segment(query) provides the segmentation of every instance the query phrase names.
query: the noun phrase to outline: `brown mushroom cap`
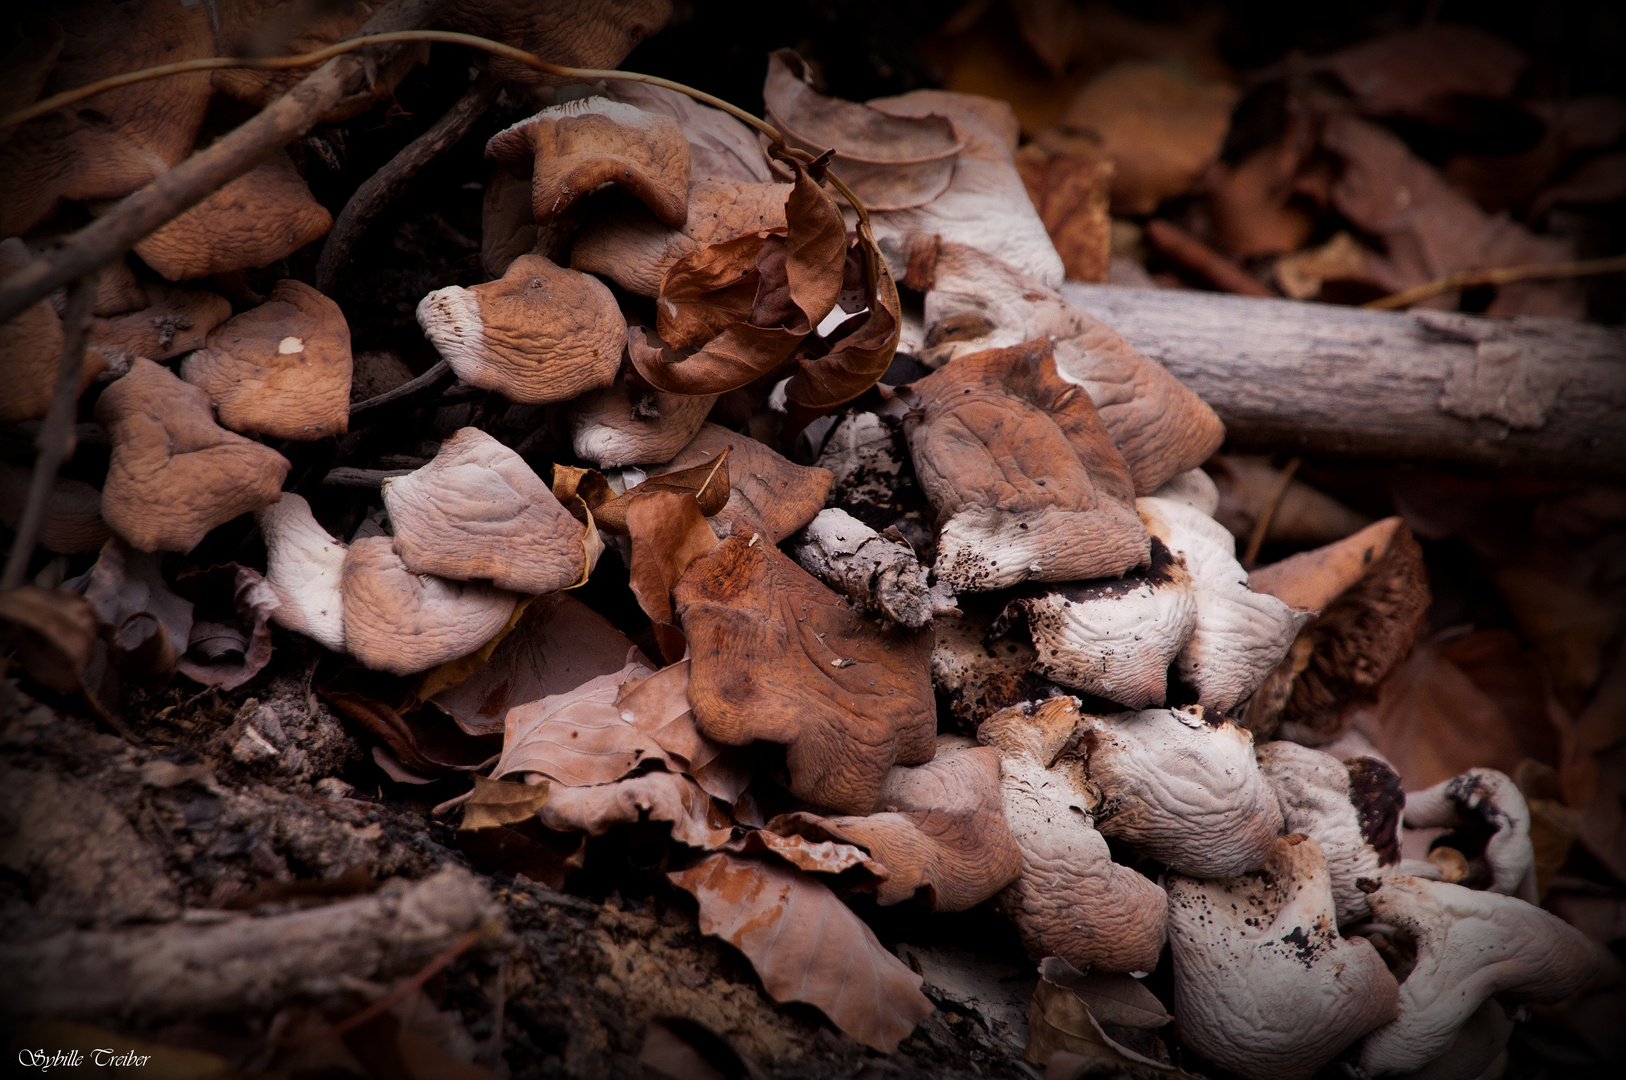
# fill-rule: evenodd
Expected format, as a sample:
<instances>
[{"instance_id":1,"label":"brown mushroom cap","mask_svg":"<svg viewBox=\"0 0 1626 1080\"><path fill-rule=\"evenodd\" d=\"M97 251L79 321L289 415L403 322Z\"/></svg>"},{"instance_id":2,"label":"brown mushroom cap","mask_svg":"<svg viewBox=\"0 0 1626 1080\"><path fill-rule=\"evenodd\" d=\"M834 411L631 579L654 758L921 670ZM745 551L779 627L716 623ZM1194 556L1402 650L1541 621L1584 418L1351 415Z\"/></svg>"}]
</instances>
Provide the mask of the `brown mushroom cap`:
<instances>
[{"instance_id":1,"label":"brown mushroom cap","mask_svg":"<svg viewBox=\"0 0 1626 1080\"><path fill-rule=\"evenodd\" d=\"M46 500L38 534L38 543L48 550L65 554L98 551L112 534L100 515L101 493L91 485L79 480L59 476L53 483ZM13 530L17 527L31 481L31 469L0 462L0 521Z\"/></svg>"},{"instance_id":2,"label":"brown mushroom cap","mask_svg":"<svg viewBox=\"0 0 1626 1080\"><path fill-rule=\"evenodd\" d=\"M692 561L672 592L691 648L690 698L701 733L721 743L740 746L761 739L786 745L791 791L802 799L846 813L867 814L874 809L888 770L895 764L921 764L934 757L936 733L935 704L926 668L932 633L875 624L805 572L764 537L742 525L712 551Z\"/></svg>"},{"instance_id":3,"label":"brown mushroom cap","mask_svg":"<svg viewBox=\"0 0 1626 1080\"><path fill-rule=\"evenodd\" d=\"M207 346L189 355L181 366L181 377L209 393L224 427L241 432L308 441L346 433L348 426L352 365L349 327L339 306L319 291L299 281L283 279L274 286L264 304L227 321L209 334Z\"/></svg>"},{"instance_id":4,"label":"brown mushroom cap","mask_svg":"<svg viewBox=\"0 0 1626 1080\"><path fill-rule=\"evenodd\" d=\"M533 404L567 400L587 391L613 384L626 343L626 322L610 290L593 277L560 267L538 254L516 258L501 279L466 289L454 285L427 294L417 307L417 318L425 334L461 379L480 388L499 391L514 402Z\"/></svg>"},{"instance_id":5,"label":"brown mushroom cap","mask_svg":"<svg viewBox=\"0 0 1626 1080\"><path fill-rule=\"evenodd\" d=\"M1177 872L1216 878L1243 873L1262 866L1282 828L1282 816L1275 794L1257 767L1251 734L1229 721L1213 723L1199 707L1081 717L1075 738L1082 775L1101 794L1091 808L1099 830L1164 863Z\"/></svg>"},{"instance_id":6,"label":"brown mushroom cap","mask_svg":"<svg viewBox=\"0 0 1626 1080\"><path fill-rule=\"evenodd\" d=\"M48 298L37 302L0 326L0 366L7 374L7 393L0 400L0 422L11 423L43 417L48 410L54 391L64 338L61 320ZM21 238L11 237L0 243L0 277L7 276L27 265L33 258ZM108 364L98 353L87 350L82 366L79 389L81 393Z\"/></svg>"},{"instance_id":7,"label":"brown mushroom cap","mask_svg":"<svg viewBox=\"0 0 1626 1080\"><path fill-rule=\"evenodd\" d=\"M345 643L351 654L368 667L398 675L409 675L466 655L486 644L510 622L518 597L485 584L452 581L409 571L395 551L390 536L371 536L356 540L348 549L343 566L341 588Z\"/></svg>"},{"instance_id":8,"label":"brown mushroom cap","mask_svg":"<svg viewBox=\"0 0 1626 1080\"><path fill-rule=\"evenodd\" d=\"M113 450L102 497L102 515L112 529L141 551L190 551L209 531L237 516L278 501L289 466L287 460L268 447L222 428L215 422L207 395L154 362L138 357L127 374L113 383L96 402L96 419L112 434Z\"/></svg>"},{"instance_id":9,"label":"brown mushroom cap","mask_svg":"<svg viewBox=\"0 0 1626 1080\"><path fill-rule=\"evenodd\" d=\"M1075 764L1047 767L1067 743L1079 719L1076 698L1062 697L1007 708L980 725L978 740L1000 751L1004 815L1023 855L1022 876L1001 894L996 903L1014 922L1031 957L1058 955L1077 967L1113 971L1151 971L1157 964L1165 941L1167 902L1162 890L1135 870L1114 862L1107 844L1084 807Z\"/></svg>"},{"instance_id":10,"label":"brown mushroom cap","mask_svg":"<svg viewBox=\"0 0 1626 1080\"><path fill-rule=\"evenodd\" d=\"M444 442L434 460L409 475L384 481L383 497L394 532L395 549L411 571L459 580L488 579L501 588L533 594L553 592L581 581L589 564L585 528L559 502L548 487L516 452L477 428L468 427Z\"/></svg>"},{"instance_id":11,"label":"brown mushroom cap","mask_svg":"<svg viewBox=\"0 0 1626 1080\"><path fill-rule=\"evenodd\" d=\"M109 91L22 125L0 144L0 235L25 234L51 217L63 200L119 199L186 158L200 129L211 93L208 73L199 72L146 81ZM176 0L136 0L120 4L98 0L54 12L64 32L59 53L41 90L42 97L152 65L216 55L208 5L188 5Z\"/></svg>"},{"instance_id":12,"label":"brown mushroom cap","mask_svg":"<svg viewBox=\"0 0 1626 1080\"><path fill-rule=\"evenodd\" d=\"M623 381L576 399L567 408L573 450L577 456L604 468L668 461L692 441L705 422L717 397L677 395L657 391L635 390Z\"/></svg>"},{"instance_id":13,"label":"brown mushroom cap","mask_svg":"<svg viewBox=\"0 0 1626 1080\"><path fill-rule=\"evenodd\" d=\"M520 0L463 0L443 11L438 22L445 28L483 36L525 49L548 62L586 68L614 68L642 40L663 28L672 12L671 0L584 0L573 4L531 3ZM501 79L528 84L565 85L575 80L571 77L545 75L528 66L498 55L490 60L492 73Z\"/></svg>"},{"instance_id":14,"label":"brown mushroom cap","mask_svg":"<svg viewBox=\"0 0 1626 1080\"><path fill-rule=\"evenodd\" d=\"M1266 734L1281 722L1295 724L1295 735L1306 732L1318 739L1337 735L1345 707L1355 701L1375 698L1379 684L1409 651L1431 601L1421 549L1403 520L1394 516L1375 523L1342 540L1253 571L1248 578L1249 588L1276 596L1292 606L1316 612L1316 617L1300 631L1292 653L1274 672L1248 708L1243 723Z\"/></svg>"},{"instance_id":15,"label":"brown mushroom cap","mask_svg":"<svg viewBox=\"0 0 1626 1080\"><path fill-rule=\"evenodd\" d=\"M202 347L208 334L231 316L231 304L224 297L208 292L148 286L141 292L137 306L112 316L93 319L88 339L88 348L104 357L111 371L126 371L131 361L138 356L157 361L166 360Z\"/></svg>"},{"instance_id":16,"label":"brown mushroom cap","mask_svg":"<svg viewBox=\"0 0 1626 1080\"><path fill-rule=\"evenodd\" d=\"M1072 580L1115 575L1148 561L1148 538L1133 510L1134 486L1087 393L1059 377L1049 341L1039 340L1010 348L990 350L962 358L908 388L920 403L905 427L919 482L943 521L935 572L958 592L1002 588L1030 578L1043 581Z\"/></svg>"},{"instance_id":17,"label":"brown mushroom cap","mask_svg":"<svg viewBox=\"0 0 1626 1080\"><path fill-rule=\"evenodd\" d=\"M1317 842L1297 834L1276 839L1261 873L1204 881L1172 873L1166 882L1169 898L1169 937L1174 959L1174 1024L1181 1041L1222 1066L1250 1080L1305 1080L1358 1038L1396 1017L1398 988L1376 949L1366 939L1339 937L1326 863Z\"/></svg>"},{"instance_id":18,"label":"brown mushroom cap","mask_svg":"<svg viewBox=\"0 0 1626 1080\"><path fill-rule=\"evenodd\" d=\"M267 266L325 235L332 226L332 216L314 197L286 153L280 152L215 192L137 243L134 250L148 265L173 282L241 269Z\"/></svg>"},{"instance_id":19,"label":"brown mushroom cap","mask_svg":"<svg viewBox=\"0 0 1626 1080\"><path fill-rule=\"evenodd\" d=\"M705 423L693 440L666 464L649 468L649 475L661 475L710 463L728 447L729 499L723 508L709 519L718 536L728 536L740 523L776 544L806 525L822 509L834 480L829 470L795 464L761 442L712 423Z\"/></svg>"},{"instance_id":20,"label":"brown mushroom cap","mask_svg":"<svg viewBox=\"0 0 1626 1080\"><path fill-rule=\"evenodd\" d=\"M929 353L944 358L1049 336L1055 343L1056 366L1062 378L1085 387L1129 469L1138 495L1149 495L1174 477L1203 463L1220 447L1225 428L1211 409L1159 364L1143 355L1098 319L1065 301L1059 294L981 250L964 244L939 244L931 264L925 314Z\"/></svg>"},{"instance_id":21,"label":"brown mushroom cap","mask_svg":"<svg viewBox=\"0 0 1626 1080\"><path fill-rule=\"evenodd\" d=\"M787 230L786 203L792 184L710 179L696 179L689 182L685 222L677 229L664 224L639 207L617 204L587 222L572 240L570 268L604 276L632 292L653 298L659 295L664 274L683 257L704 248L752 234Z\"/></svg>"},{"instance_id":22,"label":"brown mushroom cap","mask_svg":"<svg viewBox=\"0 0 1626 1080\"><path fill-rule=\"evenodd\" d=\"M487 159L519 175L532 177L532 214L538 226L547 226L579 200L603 184L618 184L643 201L662 222L677 228L685 223L689 178L689 146L678 123L670 117L599 95L553 105L493 136L486 146Z\"/></svg>"}]
</instances>

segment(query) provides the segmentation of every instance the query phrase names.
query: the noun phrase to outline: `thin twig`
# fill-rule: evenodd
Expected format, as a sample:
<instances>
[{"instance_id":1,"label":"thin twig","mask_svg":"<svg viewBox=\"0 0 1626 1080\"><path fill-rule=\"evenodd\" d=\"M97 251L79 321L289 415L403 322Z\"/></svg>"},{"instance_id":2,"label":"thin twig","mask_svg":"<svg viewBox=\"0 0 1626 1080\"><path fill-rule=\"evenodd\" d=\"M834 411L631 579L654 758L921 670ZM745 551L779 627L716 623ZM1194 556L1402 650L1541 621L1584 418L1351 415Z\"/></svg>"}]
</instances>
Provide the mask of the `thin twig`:
<instances>
[{"instance_id":1,"label":"thin twig","mask_svg":"<svg viewBox=\"0 0 1626 1080\"><path fill-rule=\"evenodd\" d=\"M424 393L433 388L452 372L449 363L441 359L424 373L401 385L390 390L352 405L348 414L352 421L358 416L392 403Z\"/></svg>"},{"instance_id":2,"label":"thin twig","mask_svg":"<svg viewBox=\"0 0 1626 1080\"><path fill-rule=\"evenodd\" d=\"M358 1012L336 1024L285 1044L291 1047L298 1047L340 1037L364 1025L407 997L484 936L484 928L467 931L450 946L428 962L422 969Z\"/></svg>"},{"instance_id":3,"label":"thin twig","mask_svg":"<svg viewBox=\"0 0 1626 1080\"><path fill-rule=\"evenodd\" d=\"M95 298L97 273L92 273L75 281L69 288L63 320L64 338L53 395L36 443L37 453L33 474L5 568L0 578L0 592L23 585L44 516L45 506L61 465L71 457L75 448L74 424L84 356Z\"/></svg>"},{"instance_id":4,"label":"thin twig","mask_svg":"<svg viewBox=\"0 0 1626 1080\"><path fill-rule=\"evenodd\" d=\"M1253 278L1237 263L1209 247L1185 231L1166 221L1155 219L1146 223L1146 235L1160 251L1200 275L1218 288L1234 294L1262 298L1273 298L1277 295Z\"/></svg>"},{"instance_id":5,"label":"thin twig","mask_svg":"<svg viewBox=\"0 0 1626 1080\"><path fill-rule=\"evenodd\" d=\"M1240 563L1246 568L1251 568L1256 560L1266 536L1271 521L1301 461L1297 456L1288 461L1281 471L1266 502L1256 520L1243 556Z\"/></svg>"},{"instance_id":6,"label":"thin twig","mask_svg":"<svg viewBox=\"0 0 1626 1080\"><path fill-rule=\"evenodd\" d=\"M502 80L483 72L459 100L431 127L405 147L357 189L338 216L324 244L315 274L315 288L325 293L330 292L340 270L349 260L349 256L375 214L404 190L412 178L426 165L462 138L478 118L485 113L501 89Z\"/></svg>"},{"instance_id":7,"label":"thin twig","mask_svg":"<svg viewBox=\"0 0 1626 1080\"><path fill-rule=\"evenodd\" d=\"M415 470L405 469L365 469L350 467L339 467L331 470L324 476L322 483L326 486L335 486L380 489L385 480L409 475Z\"/></svg>"},{"instance_id":8,"label":"thin twig","mask_svg":"<svg viewBox=\"0 0 1626 1080\"><path fill-rule=\"evenodd\" d=\"M1457 271L1422 285L1368 302L1363 306L1369 309L1388 310L1403 308L1444 293L1456 290L1491 285L1502 285L1526 280L1559 279L1622 272L1626 272L1626 254L1612 257L1547 264L1538 264L1482 270Z\"/></svg>"},{"instance_id":9,"label":"thin twig","mask_svg":"<svg viewBox=\"0 0 1626 1080\"><path fill-rule=\"evenodd\" d=\"M361 56L335 56L305 80L229 133L124 198L91 224L68 237L0 283L0 323L73 280L93 272L131 250L136 243L305 132L349 93L352 81L365 73L368 64ZM390 31L432 22L448 0L394 0L365 23L363 31Z\"/></svg>"}]
</instances>

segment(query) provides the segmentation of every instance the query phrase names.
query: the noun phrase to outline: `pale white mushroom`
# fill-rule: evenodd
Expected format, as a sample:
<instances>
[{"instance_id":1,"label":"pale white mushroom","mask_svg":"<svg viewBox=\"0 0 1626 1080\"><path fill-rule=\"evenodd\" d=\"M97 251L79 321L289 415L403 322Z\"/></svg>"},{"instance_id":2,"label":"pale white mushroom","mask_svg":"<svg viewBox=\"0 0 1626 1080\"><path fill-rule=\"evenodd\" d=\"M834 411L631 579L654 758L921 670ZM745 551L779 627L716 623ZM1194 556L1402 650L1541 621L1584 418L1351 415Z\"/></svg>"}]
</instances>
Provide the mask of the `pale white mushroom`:
<instances>
[{"instance_id":1,"label":"pale white mushroom","mask_svg":"<svg viewBox=\"0 0 1626 1080\"><path fill-rule=\"evenodd\" d=\"M1088 965L1102 971L1148 971L1156 966L1165 938L1167 903L1162 890L1138 872L1113 860L1106 841L1093 825L1076 762L1062 762L1047 768L1068 743L1080 719L1075 698L1060 697L1005 709L978 728L978 740L999 750L1001 758L1001 788L1005 817L1022 853L1023 875L999 895L995 903L1013 920L1031 956L1059 955L1081 969Z\"/></svg>"},{"instance_id":2,"label":"pale white mushroom","mask_svg":"<svg viewBox=\"0 0 1626 1080\"><path fill-rule=\"evenodd\" d=\"M1590 983L1605 966L1604 954L1582 932L1535 905L1513 897L1402 875L1383 877L1368 899L1376 919L1408 936L1415 943L1416 959L1400 986L1398 1017L1367 1035L1360 1052L1360 1067L1371 1075L1411 1072L1446 1052L1466 1020L1492 995L1511 1002L1559 1002Z\"/></svg>"},{"instance_id":3,"label":"pale white mushroom","mask_svg":"<svg viewBox=\"0 0 1626 1080\"><path fill-rule=\"evenodd\" d=\"M343 565L341 585L344 637L349 651L366 666L398 675L412 674L468 654L486 644L508 624L518 599L517 595L482 584L452 581L407 570L389 536L369 536L352 542Z\"/></svg>"},{"instance_id":4,"label":"pale white mushroom","mask_svg":"<svg viewBox=\"0 0 1626 1080\"><path fill-rule=\"evenodd\" d=\"M1409 828L1452 828L1480 826L1492 831L1484 846L1483 856L1490 869L1489 890L1536 902L1533 843L1530 838L1530 810L1515 782L1501 771L1477 767L1422 791L1407 793L1405 804L1405 825Z\"/></svg>"},{"instance_id":5,"label":"pale white mushroom","mask_svg":"<svg viewBox=\"0 0 1626 1080\"><path fill-rule=\"evenodd\" d=\"M1310 1076L1357 1039L1397 1016L1397 985L1377 950L1363 938L1342 939L1337 930L1330 882L1324 857L1315 841L1296 834L1276 839L1262 873L1204 881L1174 873L1168 877L1169 933L1173 959L1175 1029L1182 1042L1247 1080L1300 1080Z\"/></svg>"},{"instance_id":6,"label":"pale white mushroom","mask_svg":"<svg viewBox=\"0 0 1626 1080\"><path fill-rule=\"evenodd\" d=\"M1306 835L1317 842L1325 857L1340 926L1369 915L1367 895L1356 883L1362 879L1374 879L1400 861L1399 828L1404 799L1398 775L1384 762L1361 757L1347 764L1321 751L1286 741L1271 741L1255 751L1261 771L1277 797L1286 832Z\"/></svg>"},{"instance_id":7,"label":"pale white mushroom","mask_svg":"<svg viewBox=\"0 0 1626 1080\"><path fill-rule=\"evenodd\" d=\"M1229 721L1211 722L1200 705L1186 708L1082 717L1073 739L1084 777L1096 795L1089 808L1101 833L1121 840L1179 872L1209 877L1237 875L1262 866L1282 828L1282 813L1255 760L1251 733Z\"/></svg>"},{"instance_id":8,"label":"pale white mushroom","mask_svg":"<svg viewBox=\"0 0 1626 1080\"><path fill-rule=\"evenodd\" d=\"M1173 476L1152 494L1156 497L1180 501L1212 518L1216 513L1220 502L1220 492L1214 480L1202 468L1194 468Z\"/></svg>"},{"instance_id":9,"label":"pale white mushroom","mask_svg":"<svg viewBox=\"0 0 1626 1080\"><path fill-rule=\"evenodd\" d=\"M1248 589L1247 574L1235 558L1235 542L1231 534L1210 517L1186 503L1157 497L1138 498L1136 507L1148 532L1161 540L1175 554L1183 557L1197 596L1195 629L1177 657L1177 669L1184 680L1197 691L1201 705L1225 713L1249 695L1283 659L1300 629L1314 613L1295 609L1277 598Z\"/></svg>"},{"instance_id":10,"label":"pale white mushroom","mask_svg":"<svg viewBox=\"0 0 1626 1080\"><path fill-rule=\"evenodd\" d=\"M305 498L285 491L279 501L257 511L254 516L262 534L268 553L266 579L280 604L271 614L272 622L309 637L332 650L344 652L345 644L341 583L347 546L329 535L315 519Z\"/></svg>"},{"instance_id":11,"label":"pale white mushroom","mask_svg":"<svg viewBox=\"0 0 1626 1080\"><path fill-rule=\"evenodd\" d=\"M1011 603L1025 616L1037 655L1033 669L1056 682L1135 708L1165 704L1168 666L1191 636L1196 624L1197 604L1190 574L1161 541L1151 540L1151 564L1146 570L1132 570L1119 578L1066 584Z\"/></svg>"}]
</instances>

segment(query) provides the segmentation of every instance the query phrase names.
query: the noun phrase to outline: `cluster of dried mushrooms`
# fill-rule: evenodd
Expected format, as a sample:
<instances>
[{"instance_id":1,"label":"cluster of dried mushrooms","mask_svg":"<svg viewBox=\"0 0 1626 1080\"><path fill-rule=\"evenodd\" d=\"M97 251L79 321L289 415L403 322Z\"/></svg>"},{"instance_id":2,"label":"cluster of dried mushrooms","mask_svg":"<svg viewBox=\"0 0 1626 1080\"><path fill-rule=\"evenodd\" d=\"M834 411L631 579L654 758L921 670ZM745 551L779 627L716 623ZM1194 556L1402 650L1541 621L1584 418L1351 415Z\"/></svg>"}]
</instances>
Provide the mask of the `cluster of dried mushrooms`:
<instances>
[{"instance_id":1,"label":"cluster of dried mushrooms","mask_svg":"<svg viewBox=\"0 0 1626 1080\"><path fill-rule=\"evenodd\" d=\"M730 115L671 90L626 81L542 89L543 108L489 140L481 284L429 291L416 317L466 399L485 392L492 423L447 432L428 459L383 470L361 514L317 514L293 445L347 434L354 360L344 311L310 284L288 278L261 298L215 290L320 238L332 223L287 155L277 155L148 237L99 278L81 381L109 454L103 481L57 480L40 540L54 553L101 552L85 575L1 597L31 676L65 689L186 677L232 689L267 666L277 625L347 660L317 688L334 708L378 737L375 760L400 782L468 773L462 826L552 851L561 885L595 836L652 821L670 828L669 881L698 900L701 927L740 948L775 999L809 1001L858 1042L889 1052L933 1009L915 972L887 950L843 898L953 912L989 903L1013 922L1028 952L1092 974L1147 973L1172 953L1174 1032L1196 1058L1247 1078L1304 1078L1338 1058L1368 1074L1479 1075L1502 1051L1511 1003L1562 1000L1606 967L1587 937L1537 906L1526 800L1505 774L1481 769L1408 793L1389 764L1336 742L1344 715L1406 657L1429 600L1419 546L1393 517L1249 574L1206 471L1225 434L1215 413L1157 364L1057 293L1063 266L1017 172L1015 116L994 99L930 90L858 105L817 94L800 56L772 56L764 95L779 147ZM269 75L234 72L148 82L112 93L111 123L52 116L16 130L1 148L7 268L25 265L63 203L121 197L191 150L213 93L259 104L280 87ZM139 66L157 34L174 56L229 53L233 30L205 5L139 0L39 51L38 90ZM46 300L6 326L6 423L43 417L63 347L62 312ZM650 628L642 649L570 592L603 572L615 560ZM232 522L246 564L166 578L165 567ZM467 3L461 25L503 36L497 4ZM538 464L522 426L558 429L558 460ZM627 44L608 34L576 60L610 66ZM864 208L847 205L828 176L846 181Z\"/></svg>"}]
</instances>

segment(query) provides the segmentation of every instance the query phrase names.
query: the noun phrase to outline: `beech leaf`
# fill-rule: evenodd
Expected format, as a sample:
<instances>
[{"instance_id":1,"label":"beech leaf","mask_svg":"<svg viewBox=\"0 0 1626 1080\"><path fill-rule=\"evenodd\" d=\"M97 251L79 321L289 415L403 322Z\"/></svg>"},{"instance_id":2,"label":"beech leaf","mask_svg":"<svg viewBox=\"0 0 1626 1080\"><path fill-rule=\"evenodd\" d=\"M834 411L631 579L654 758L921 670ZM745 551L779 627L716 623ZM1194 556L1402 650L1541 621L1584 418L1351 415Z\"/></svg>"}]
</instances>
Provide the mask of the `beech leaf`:
<instances>
[{"instance_id":1,"label":"beech leaf","mask_svg":"<svg viewBox=\"0 0 1626 1080\"><path fill-rule=\"evenodd\" d=\"M531 784L497 780L473 774L474 788L471 796L463 805L463 814L460 829L466 831L494 828L528 820L547 800L550 786L545 780L539 783Z\"/></svg>"}]
</instances>

